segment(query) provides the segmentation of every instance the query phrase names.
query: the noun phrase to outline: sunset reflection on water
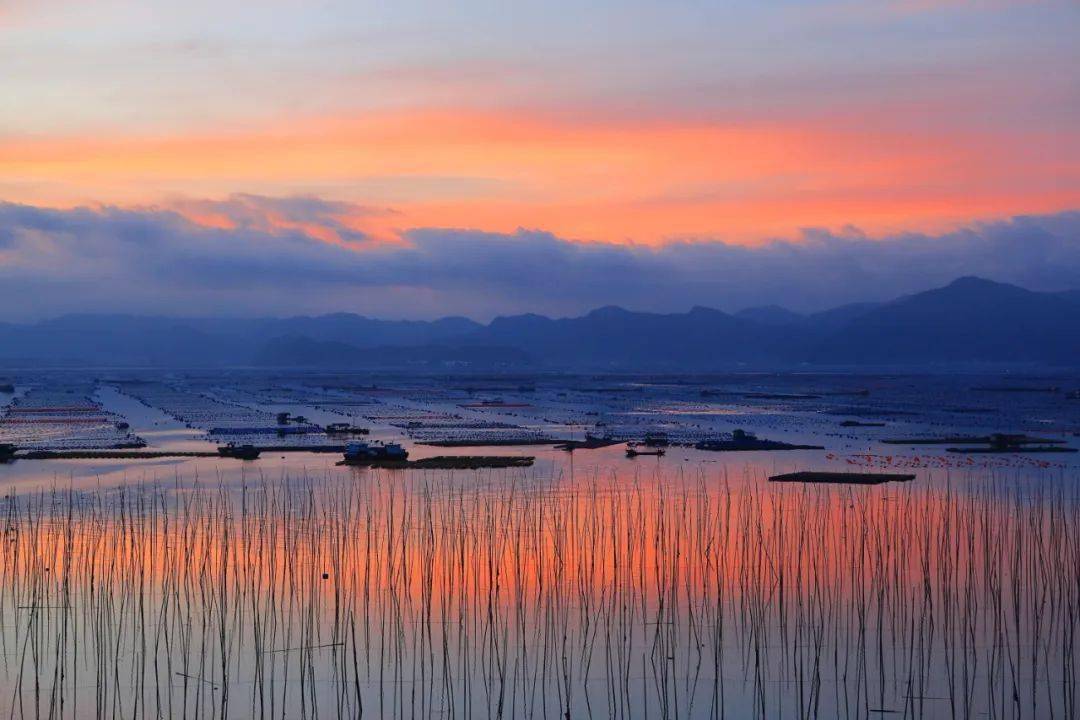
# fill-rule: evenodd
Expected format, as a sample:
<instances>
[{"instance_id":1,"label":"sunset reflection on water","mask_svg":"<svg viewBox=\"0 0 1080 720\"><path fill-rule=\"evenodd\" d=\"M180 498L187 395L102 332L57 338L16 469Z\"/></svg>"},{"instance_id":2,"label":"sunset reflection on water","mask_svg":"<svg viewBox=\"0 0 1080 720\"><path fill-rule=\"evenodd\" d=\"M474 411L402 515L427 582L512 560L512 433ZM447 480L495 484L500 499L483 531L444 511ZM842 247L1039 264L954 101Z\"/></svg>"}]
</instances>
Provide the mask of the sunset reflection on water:
<instances>
[{"instance_id":1,"label":"sunset reflection on water","mask_svg":"<svg viewBox=\"0 0 1080 720\"><path fill-rule=\"evenodd\" d=\"M1080 502L1071 486L1050 484L1039 490L1012 477L970 477L873 487L772 485L755 465L733 472L702 466L624 465L615 470L582 472L570 477L535 469L452 473L389 472L284 474L280 478L148 483L98 489L48 489L8 496L0 575L4 689L17 715L92 716L308 716L312 715L574 717L860 717L880 712L930 716L1075 716L1077 608L1080 604Z\"/></svg>"}]
</instances>

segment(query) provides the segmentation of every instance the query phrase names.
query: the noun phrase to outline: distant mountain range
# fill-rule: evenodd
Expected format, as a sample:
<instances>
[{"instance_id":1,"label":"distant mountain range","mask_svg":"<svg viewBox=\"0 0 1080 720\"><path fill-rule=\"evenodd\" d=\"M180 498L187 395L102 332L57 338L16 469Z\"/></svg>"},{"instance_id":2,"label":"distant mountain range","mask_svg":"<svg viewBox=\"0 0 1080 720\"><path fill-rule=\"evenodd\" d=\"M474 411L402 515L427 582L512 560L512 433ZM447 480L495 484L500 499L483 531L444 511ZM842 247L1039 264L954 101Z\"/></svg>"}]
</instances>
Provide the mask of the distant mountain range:
<instances>
[{"instance_id":1,"label":"distant mountain range","mask_svg":"<svg viewBox=\"0 0 1080 720\"><path fill-rule=\"evenodd\" d=\"M1080 364L1080 291L1045 293L967 276L943 287L881 303L861 303L807 315L776 306L751 308L732 314L701 306L675 314L636 312L617 307L601 307L580 317L556 319L531 314L500 317L485 325L458 316L432 321L385 321L344 313L312 317L240 319L169 318L122 315L70 315L34 324L0 324L0 363L7 365L66 365L184 367L244 365L338 369L371 368L578 369L696 371L737 367L932 365L972 363Z\"/></svg>"}]
</instances>

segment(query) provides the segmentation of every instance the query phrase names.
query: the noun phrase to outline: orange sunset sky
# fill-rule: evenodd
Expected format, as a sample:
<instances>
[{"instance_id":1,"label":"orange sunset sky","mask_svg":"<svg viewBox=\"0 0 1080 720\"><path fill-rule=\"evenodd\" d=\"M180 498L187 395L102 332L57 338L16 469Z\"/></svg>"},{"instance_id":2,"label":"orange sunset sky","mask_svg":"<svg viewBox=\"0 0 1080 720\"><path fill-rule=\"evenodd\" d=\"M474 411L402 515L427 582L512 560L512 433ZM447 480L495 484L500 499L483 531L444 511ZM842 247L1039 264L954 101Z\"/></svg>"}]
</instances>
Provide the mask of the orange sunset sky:
<instances>
[{"instance_id":1,"label":"orange sunset sky","mask_svg":"<svg viewBox=\"0 0 1080 720\"><path fill-rule=\"evenodd\" d=\"M535 227L569 239L655 244L674 239L719 239L743 243L793 236L801 227L857 227L864 232L940 231L969 221L1062 210L1080 205L1080 136L1075 43L1079 13L1069 3L736 3L724 8L705 3L500 8L482 3L431 13L405 2L401 7L277 2L228 8L160 2L140 8L110 0L97 7L51 0L42 4L16 2L4 10L5 113L0 132L0 196L10 202L56 207L108 205L171 207L213 226L229 220L196 212L197 201L247 193L270 196L308 195L362 206L344 221L382 240L416 227L467 228L498 232Z\"/></svg>"},{"instance_id":2,"label":"orange sunset sky","mask_svg":"<svg viewBox=\"0 0 1080 720\"><path fill-rule=\"evenodd\" d=\"M1020 255L1033 236L1022 218L1045 218L1040 242L1069 243L1080 195L1080 6L1071 1L979 0L829 0L629 2L396 3L278 0L264 2L0 0L0 278L7 278L17 318L78 309L128 307L120 298L103 296L103 284L133 274L148 282L145 301L168 312L275 311L274 298L238 284L272 277L258 267L308 267L311 298L292 297L299 310L329 311L326 280L339 298L377 281L382 289L342 299L342 306L423 317L451 310L490 316L503 309L579 310L611 298L641 306L757 302L750 291L724 295L718 272L737 280L763 263L738 248L772 248L772 261L807 251L843 278L841 257L876 241L922 238L927 248L883 250L908 279L887 284L865 274L885 261L859 259L865 294L922 287L913 278L930 268L954 274L1003 268L1008 279L1045 287L1068 285L1045 253ZM624 284L571 302L569 292L510 302L507 288L487 292L522 268L539 264L589 285L601 277ZM630 294L614 267L677 264L670 277L694 292ZM442 289L427 282L465 254L489 269L484 279L448 277ZM819 308L844 299L835 280L794 293L790 302ZM375 252L401 270L391 281L348 275L342 268L367 268ZM213 279L226 268L245 268L233 287ZM986 240L995 227L1010 238L1007 252ZM593 262L612 248L631 253L601 267ZM814 237L853 243L819 252ZM970 268L964 258L976 249L987 262ZM708 263L687 259L695 252L711 253Z\"/></svg>"}]
</instances>

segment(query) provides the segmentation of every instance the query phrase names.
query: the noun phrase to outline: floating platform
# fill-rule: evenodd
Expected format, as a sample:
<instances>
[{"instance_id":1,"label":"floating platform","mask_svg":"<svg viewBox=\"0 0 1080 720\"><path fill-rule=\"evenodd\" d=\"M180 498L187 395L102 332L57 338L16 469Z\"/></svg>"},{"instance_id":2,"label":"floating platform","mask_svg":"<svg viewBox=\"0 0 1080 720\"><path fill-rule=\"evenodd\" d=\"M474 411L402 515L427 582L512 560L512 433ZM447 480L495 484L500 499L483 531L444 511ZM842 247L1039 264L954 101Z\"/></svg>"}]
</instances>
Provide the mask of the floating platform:
<instances>
[{"instance_id":1,"label":"floating platform","mask_svg":"<svg viewBox=\"0 0 1080 720\"><path fill-rule=\"evenodd\" d=\"M34 450L22 452L16 455L14 459L37 460L68 459L149 459L203 457L221 457L217 451L140 451L114 450L100 450L85 449L81 450Z\"/></svg>"},{"instance_id":2,"label":"floating platform","mask_svg":"<svg viewBox=\"0 0 1080 720\"><path fill-rule=\"evenodd\" d=\"M276 425L261 427L213 427L206 433L211 436L224 435L288 435L311 434L321 434L325 432L323 428L314 425L298 426L291 426Z\"/></svg>"},{"instance_id":3,"label":"floating platform","mask_svg":"<svg viewBox=\"0 0 1080 720\"><path fill-rule=\"evenodd\" d=\"M1035 446L1021 445L1017 446L960 447L948 447L946 452L968 454L1001 454L1054 453L1076 453L1077 449L1061 445Z\"/></svg>"},{"instance_id":4,"label":"floating platform","mask_svg":"<svg viewBox=\"0 0 1080 720\"><path fill-rule=\"evenodd\" d=\"M708 439L700 441L694 445L695 449L716 452L739 451L773 451L796 450L816 450L825 449L821 446L793 444L777 441L768 440L759 438L754 434L741 429L735 429L730 440Z\"/></svg>"},{"instance_id":5,"label":"floating platform","mask_svg":"<svg viewBox=\"0 0 1080 720\"><path fill-rule=\"evenodd\" d=\"M358 462L347 463L353 467L366 467L382 469L475 469L529 467L534 463L535 458L531 456L436 456L414 460L374 460L362 463ZM344 466L346 462L342 461L337 465Z\"/></svg>"},{"instance_id":6,"label":"floating platform","mask_svg":"<svg viewBox=\"0 0 1080 720\"><path fill-rule=\"evenodd\" d=\"M976 445L999 444L1007 443L1013 446L1027 444L1052 445L1065 444L1063 440L1034 437L1023 435L1013 435L1000 434L987 436L964 436L913 438L893 438L880 440L883 444L902 445Z\"/></svg>"},{"instance_id":7,"label":"floating platform","mask_svg":"<svg viewBox=\"0 0 1080 720\"><path fill-rule=\"evenodd\" d=\"M665 455L666 451L662 448L658 448L646 450L638 450L632 447L628 447L626 450L626 456L630 458L641 456L655 456L660 457Z\"/></svg>"},{"instance_id":8,"label":"floating platform","mask_svg":"<svg viewBox=\"0 0 1080 720\"><path fill-rule=\"evenodd\" d=\"M565 443L566 441L550 438L511 438L509 439L495 439L491 440L475 439L451 440L436 440L417 442L417 445L436 447L487 447L504 446L557 445Z\"/></svg>"},{"instance_id":9,"label":"floating platform","mask_svg":"<svg viewBox=\"0 0 1080 720\"><path fill-rule=\"evenodd\" d=\"M768 477L770 482L791 482L841 484L876 485L890 482L904 482L913 480L916 476L912 474L890 473L858 473L802 471L777 475Z\"/></svg>"},{"instance_id":10,"label":"floating platform","mask_svg":"<svg viewBox=\"0 0 1080 720\"><path fill-rule=\"evenodd\" d=\"M261 451L266 453L283 452L335 453L344 453L346 445L271 445L269 446L258 446Z\"/></svg>"},{"instance_id":11,"label":"floating platform","mask_svg":"<svg viewBox=\"0 0 1080 720\"><path fill-rule=\"evenodd\" d=\"M91 449L74 449L70 450L36 450L17 452L11 459L41 460L60 459L150 459L173 458L219 458L223 456L216 450L200 451L158 450ZM343 453L346 446L338 445L291 445L289 446L255 446L262 453L282 453L299 452L322 453Z\"/></svg>"},{"instance_id":12,"label":"floating platform","mask_svg":"<svg viewBox=\"0 0 1080 720\"><path fill-rule=\"evenodd\" d=\"M370 434L370 429L363 427L350 425L349 423L333 423L325 426L324 430L327 435L366 435Z\"/></svg>"},{"instance_id":13,"label":"floating platform","mask_svg":"<svg viewBox=\"0 0 1080 720\"><path fill-rule=\"evenodd\" d=\"M792 444L777 441L763 440L706 440L694 444L695 449L714 452L763 451L810 450L822 450L824 446Z\"/></svg>"},{"instance_id":14,"label":"floating platform","mask_svg":"<svg viewBox=\"0 0 1080 720\"><path fill-rule=\"evenodd\" d=\"M555 449L563 450L571 452L578 449L597 449L619 444L623 441L607 438L589 438L585 440L569 440L555 445Z\"/></svg>"}]
</instances>

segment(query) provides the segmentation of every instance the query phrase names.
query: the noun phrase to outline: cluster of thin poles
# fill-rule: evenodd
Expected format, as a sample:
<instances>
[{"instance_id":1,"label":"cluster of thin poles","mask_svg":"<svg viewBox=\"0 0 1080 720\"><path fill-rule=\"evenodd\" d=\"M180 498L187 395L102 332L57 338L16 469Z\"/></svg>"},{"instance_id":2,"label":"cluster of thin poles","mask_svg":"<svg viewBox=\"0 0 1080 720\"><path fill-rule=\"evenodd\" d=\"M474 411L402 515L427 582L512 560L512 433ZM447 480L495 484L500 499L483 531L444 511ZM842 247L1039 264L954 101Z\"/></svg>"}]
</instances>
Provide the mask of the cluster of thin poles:
<instances>
[{"instance_id":1,"label":"cluster of thin poles","mask_svg":"<svg viewBox=\"0 0 1080 720\"><path fill-rule=\"evenodd\" d=\"M5 498L0 566L0 686L12 717L505 717L512 718L655 717L1078 717L1076 652L1080 593L1080 497L1062 482L1040 491L1008 480L882 488L786 486L707 475L539 482L521 471L472 473L373 473L368 477L304 477L215 486L144 485L88 493L57 489Z\"/></svg>"}]
</instances>

